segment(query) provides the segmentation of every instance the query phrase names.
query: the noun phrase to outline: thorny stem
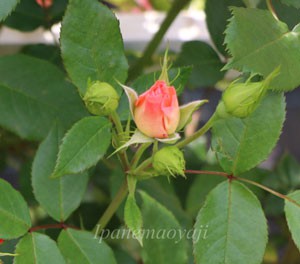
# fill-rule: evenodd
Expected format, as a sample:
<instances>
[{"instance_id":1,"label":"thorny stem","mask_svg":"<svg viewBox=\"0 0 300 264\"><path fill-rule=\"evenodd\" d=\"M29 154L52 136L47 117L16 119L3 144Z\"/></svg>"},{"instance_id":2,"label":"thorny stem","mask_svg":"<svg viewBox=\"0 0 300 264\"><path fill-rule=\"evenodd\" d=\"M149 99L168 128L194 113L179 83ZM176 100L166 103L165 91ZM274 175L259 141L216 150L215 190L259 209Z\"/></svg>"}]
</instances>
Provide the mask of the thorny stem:
<instances>
[{"instance_id":1,"label":"thorny stem","mask_svg":"<svg viewBox=\"0 0 300 264\"><path fill-rule=\"evenodd\" d=\"M96 232L100 231L104 228L105 228L108 223L126 196L128 191L127 181L126 178L115 196L101 217L98 222L93 231ZM120 142L120 136L122 141L122 139L124 131L120 120L119 117L115 111L110 115L110 117L112 121L115 125L116 130L118 139L118 145ZM126 152L122 151L120 151L116 154L118 155L123 168L126 173L130 168L130 166Z\"/></svg>"},{"instance_id":2,"label":"thorny stem","mask_svg":"<svg viewBox=\"0 0 300 264\"><path fill-rule=\"evenodd\" d=\"M129 70L128 81L130 81L136 78L143 70L149 63L151 60L152 56L159 45L164 36L168 29L179 13L191 0L177 0L175 1L174 1L171 8L168 12L159 29L148 45L143 53L143 55Z\"/></svg>"},{"instance_id":3,"label":"thorny stem","mask_svg":"<svg viewBox=\"0 0 300 264\"><path fill-rule=\"evenodd\" d=\"M251 180L235 176L232 175L224 172L207 171L197 170L186 170L185 173L190 174L205 174L216 175L224 177L231 181L234 180L242 181L260 188L280 198L288 201L294 204L299 207L300 207L300 204L296 201L287 196L276 191L270 188L258 183Z\"/></svg>"},{"instance_id":4,"label":"thorny stem","mask_svg":"<svg viewBox=\"0 0 300 264\"><path fill-rule=\"evenodd\" d=\"M278 20L279 20L274 7L272 3L272 0L266 0L266 3L269 10L272 14L275 19Z\"/></svg>"},{"instance_id":5,"label":"thorny stem","mask_svg":"<svg viewBox=\"0 0 300 264\"><path fill-rule=\"evenodd\" d=\"M122 202L126 196L128 192L128 187L126 179L121 186L117 193L113 199L104 213L99 220L93 231L95 232L97 231L98 232L104 229L116 211L119 207Z\"/></svg>"}]
</instances>

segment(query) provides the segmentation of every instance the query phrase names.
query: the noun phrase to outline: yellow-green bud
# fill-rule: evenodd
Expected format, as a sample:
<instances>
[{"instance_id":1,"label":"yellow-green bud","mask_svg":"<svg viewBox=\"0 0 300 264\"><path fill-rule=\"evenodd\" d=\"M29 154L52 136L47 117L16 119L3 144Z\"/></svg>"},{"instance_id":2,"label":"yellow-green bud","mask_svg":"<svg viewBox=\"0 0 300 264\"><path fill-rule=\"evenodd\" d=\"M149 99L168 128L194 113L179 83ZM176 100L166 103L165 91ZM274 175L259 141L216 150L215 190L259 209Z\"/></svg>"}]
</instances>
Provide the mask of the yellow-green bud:
<instances>
[{"instance_id":1,"label":"yellow-green bud","mask_svg":"<svg viewBox=\"0 0 300 264\"><path fill-rule=\"evenodd\" d=\"M173 146L168 146L161 149L154 154L153 159L153 167L158 174L163 175L172 176L179 175L184 176L185 164L185 160L183 154L177 147Z\"/></svg>"},{"instance_id":2,"label":"yellow-green bud","mask_svg":"<svg viewBox=\"0 0 300 264\"><path fill-rule=\"evenodd\" d=\"M278 68L270 74L264 81L258 82L250 82L252 76L244 83L233 82L225 91L222 97L222 101L224 105L224 110L231 115L240 118L244 118L250 115L257 107L265 95L271 81L274 77L278 75L280 69ZM220 108L219 111L223 108Z\"/></svg>"},{"instance_id":3,"label":"yellow-green bud","mask_svg":"<svg viewBox=\"0 0 300 264\"><path fill-rule=\"evenodd\" d=\"M229 86L225 91L222 98L226 111L230 114L236 117L242 118L246 117L252 113L256 108L260 102L264 95L266 90L261 82L255 83L235 83Z\"/></svg>"},{"instance_id":4,"label":"yellow-green bud","mask_svg":"<svg viewBox=\"0 0 300 264\"><path fill-rule=\"evenodd\" d=\"M95 115L108 115L117 109L119 101L119 96L113 87L109 84L104 82L97 81L92 83L91 83L87 89L87 91L83 98L84 101L86 106L90 113L94 114Z\"/></svg>"}]
</instances>

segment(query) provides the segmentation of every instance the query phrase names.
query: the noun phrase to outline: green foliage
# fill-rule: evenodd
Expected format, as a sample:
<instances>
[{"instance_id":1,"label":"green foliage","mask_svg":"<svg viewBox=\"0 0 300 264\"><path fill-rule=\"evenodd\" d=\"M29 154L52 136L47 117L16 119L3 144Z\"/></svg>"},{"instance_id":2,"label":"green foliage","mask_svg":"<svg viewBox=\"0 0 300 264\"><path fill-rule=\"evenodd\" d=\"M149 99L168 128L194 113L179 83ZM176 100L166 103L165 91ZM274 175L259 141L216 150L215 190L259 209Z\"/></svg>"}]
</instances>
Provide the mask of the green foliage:
<instances>
[{"instance_id":1,"label":"green foliage","mask_svg":"<svg viewBox=\"0 0 300 264\"><path fill-rule=\"evenodd\" d=\"M17 238L21 236L26 233L31 226L31 222L28 208L26 203L24 199L19 192L18 192L8 183L2 179L0 179L0 224L1 222L0 229L1 239L10 239Z\"/></svg>"},{"instance_id":2,"label":"green foliage","mask_svg":"<svg viewBox=\"0 0 300 264\"><path fill-rule=\"evenodd\" d=\"M12 239L14 240L10 240L4 241L6 242L1 245L0 246L0 252L2 253L6 252L7 253L14 254L15 248L18 241L17 239ZM1 260L6 264L13 264L13 260L15 260L10 256L1 256Z\"/></svg>"},{"instance_id":3,"label":"green foliage","mask_svg":"<svg viewBox=\"0 0 300 264\"><path fill-rule=\"evenodd\" d=\"M0 21L4 20L15 8L16 6L19 2L19 0L11 0L9 1L1 1L0 4Z\"/></svg>"},{"instance_id":4,"label":"green foliage","mask_svg":"<svg viewBox=\"0 0 300 264\"><path fill-rule=\"evenodd\" d=\"M280 191L280 192L287 193L296 189L300 188L300 164L293 156L286 154L281 157L281 158L277 164L272 174L271 174L265 179L264 184L273 189Z\"/></svg>"},{"instance_id":5,"label":"green foliage","mask_svg":"<svg viewBox=\"0 0 300 264\"><path fill-rule=\"evenodd\" d=\"M186 42L182 45L181 50L176 61L175 65L183 66L192 65L193 69L190 77L188 85L192 88L207 87L215 85L217 82L223 78L224 74L221 70L224 65L220 60L218 54L214 51L212 47L204 42L198 41L189 41L191 42Z\"/></svg>"},{"instance_id":6,"label":"green foliage","mask_svg":"<svg viewBox=\"0 0 300 264\"><path fill-rule=\"evenodd\" d=\"M267 242L267 225L265 217L260 204L258 200L250 190L240 183L227 181L220 184L214 189L208 195L204 205L198 214L196 223L194 229L200 233L207 225L207 235L201 233L199 240L194 240L194 252L197 263L223 263L238 264L242 263L249 264L261 264Z\"/></svg>"},{"instance_id":7,"label":"green foliage","mask_svg":"<svg viewBox=\"0 0 300 264\"><path fill-rule=\"evenodd\" d=\"M58 221L65 221L74 210L78 207L85 192L89 177L87 173L83 173L80 175L68 175L55 179L49 179L54 169L59 147L64 131L56 124L52 129L46 138L41 144L35 156L32 168L32 184L35 196L37 200L51 217Z\"/></svg>"},{"instance_id":8,"label":"green foliage","mask_svg":"<svg viewBox=\"0 0 300 264\"><path fill-rule=\"evenodd\" d=\"M115 258L116 256L117 263L128 264L136 264L136 261L124 251L122 250L114 250Z\"/></svg>"},{"instance_id":9,"label":"green foliage","mask_svg":"<svg viewBox=\"0 0 300 264\"><path fill-rule=\"evenodd\" d=\"M228 55L225 49L224 40L225 36L224 33L227 23L227 22L231 15L229 7L234 6L244 6L243 1L239 0L207 0L205 5L206 21L209 32L212 39L219 52L226 56Z\"/></svg>"},{"instance_id":10,"label":"green foliage","mask_svg":"<svg viewBox=\"0 0 300 264\"><path fill-rule=\"evenodd\" d=\"M50 28L53 24L59 22L63 14L67 4L67 0L53 1L53 5L45 10L37 4L35 0L21 0L16 9L7 18L4 22L5 25L12 28L22 31L31 31L41 26L46 28ZM3 2L10 2L11 0L0 1Z\"/></svg>"},{"instance_id":11,"label":"green foliage","mask_svg":"<svg viewBox=\"0 0 300 264\"><path fill-rule=\"evenodd\" d=\"M75 124L65 135L59 148L56 165L51 177L60 177L67 174L76 174L84 171L95 165L105 154L111 142L111 124L106 118L100 117L86 117Z\"/></svg>"},{"instance_id":12,"label":"green foliage","mask_svg":"<svg viewBox=\"0 0 300 264\"><path fill-rule=\"evenodd\" d=\"M296 8L300 8L300 2L297 0L281 0L281 2L289 6L294 6Z\"/></svg>"},{"instance_id":13,"label":"green foliage","mask_svg":"<svg viewBox=\"0 0 300 264\"><path fill-rule=\"evenodd\" d=\"M291 6L288 6L279 1L272 1L273 6L276 11L277 17L278 15L279 20L287 24L288 25L290 30L292 30L296 24L297 25L300 21L300 15L299 10ZM259 3L259 8L266 9L267 9L266 1L261 1L260 5Z\"/></svg>"},{"instance_id":14,"label":"green foliage","mask_svg":"<svg viewBox=\"0 0 300 264\"><path fill-rule=\"evenodd\" d=\"M215 122L213 128L212 147L216 154L221 166L226 172L238 175L254 167L267 158L279 138L285 117L285 104L283 94L277 93L269 92L255 111L249 116L243 119L232 117L221 119Z\"/></svg>"},{"instance_id":15,"label":"green foliage","mask_svg":"<svg viewBox=\"0 0 300 264\"><path fill-rule=\"evenodd\" d=\"M133 195L128 195L125 205L124 212L124 219L125 223L139 242L143 246L143 242L141 234L142 230L143 221L141 213Z\"/></svg>"},{"instance_id":16,"label":"green foliage","mask_svg":"<svg viewBox=\"0 0 300 264\"><path fill-rule=\"evenodd\" d=\"M271 6L262 0L207 0L205 6L207 24L213 45L198 41L182 42L182 50L168 58L168 47L159 72L156 68L159 60L155 52L173 20L190 0L150 0L156 7L168 11L160 29L143 53L133 51L137 61L129 69L129 79L126 83L128 66L118 20L111 9L99 0L54 0L52 5L43 8L34 0L24 0L16 7L18 0L5 0L0 3L0 19L4 25L26 32L43 26L48 35L53 23L62 21L60 44L51 46L33 43L20 48L15 55L0 56L0 176L10 180L20 193L0 178L0 262L21 264L34 263L82 263L131 264L135 263L156 264L168 263L181 264L203 263L256 264L269 262L268 253L264 255L267 242L267 223L258 198L263 204L265 213L273 218L285 235L286 221L296 244L300 250L300 194L299 161L286 154L271 172L255 167L269 157L280 136L285 116L285 104L283 92L288 92L300 85L299 71L300 17L298 0L273 1ZM157 79L165 80L176 89L179 101L185 101L196 95L202 97L179 108L181 118L177 130L182 138L173 146L180 154L181 173L186 179L168 177L173 160L164 144L173 137L157 141L142 134L131 119L129 106L121 87L130 94L132 110L137 97L149 89ZM161 107L165 125L174 106L169 106L170 98L165 98ZM222 90L227 86L216 112L214 104L216 91L212 90L215 85ZM275 241L271 232L270 245L281 248L288 238L282 235ZM270 84L260 82L279 68L280 74ZM298 263L300 259L291 260L293 248L289 248L283 259L285 263ZM202 103L207 103L200 112L196 112L190 126L183 130L191 115ZM190 93L183 91L187 88L209 87L212 89ZM122 3L124 9L133 4L134 0L118 0L111 3ZM232 69L241 70L241 78L229 85L235 74ZM94 113L106 114L107 118L89 115L83 103ZM212 138L202 136L212 128ZM168 170L163 170L165 158L169 161ZM256 94L251 90L258 87L265 90ZM123 237L129 230L134 238ZM145 120L149 127L155 129L154 124ZM12 258L16 244L16 258ZM144 121L141 114L140 130ZM173 68L169 68L169 61L173 62ZM104 108L100 113L97 104ZM205 120L215 110L211 119Z\"/></svg>"},{"instance_id":17,"label":"green foliage","mask_svg":"<svg viewBox=\"0 0 300 264\"><path fill-rule=\"evenodd\" d=\"M194 180L189 190L186 200L186 209L189 214L194 218L195 218L198 212L203 205L206 197L209 192L220 183L225 180L225 178L212 175L202 174L200 175L196 175ZM221 169L218 167L209 167L204 169L215 170L213 169L217 168L216 171L218 171Z\"/></svg>"},{"instance_id":18,"label":"green foliage","mask_svg":"<svg viewBox=\"0 0 300 264\"><path fill-rule=\"evenodd\" d=\"M78 264L95 264L99 263L112 264L117 264L112 250L108 247L104 241L102 241L99 243L92 233L72 229L68 229L62 231L58 239L58 246L67 263Z\"/></svg>"},{"instance_id":19,"label":"green foliage","mask_svg":"<svg viewBox=\"0 0 300 264\"><path fill-rule=\"evenodd\" d=\"M64 264L66 263L57 247L56 243L46 235L34 232L32 232L23 237L17 244L15 253L19 255L15 256L14 264L27 264L31 263L40 264Z\"/></svg>"},{"instance_id":20,"label":"green foliage","mask_svg":"<svg viewBox=\"0 0 300 264\"><path fill-rule=\"evenodd\" d=\"M60 55L60 51L59 47L50 45L40 44L35 44L33 45L27 45L22 48L21 53L27 55L38 58L44 60L46 60L58 66L63 69L63 66L62 61Z\"/></svg>"},{"instance_id":21,"label":"green foliage","mask_svg":"<svg viewBox=\"0 0 300 264\"><path fill-rule=\"evenodd\" d=\"M260 0L243 0L243 1L247 7L254 8L258 7L256 6L262 1Z\"/></svg>"},{"instance_id":22,"label":"green foliage","mask_svg":"<svg viewBox=\"0 0 300 264\"><path fill-rule=\"evenodd\" d=\"M67 128L76 121L87 114L75 89L65 78L65 76L59 69L48 62L27 56L23 55L11 55L11 56L0 57L0 125L15 133L23 138L31 140L41 140L46 136L54 121L58 120L62 124Z\"/></svg>"},{"instance_id":23,"label":"green foliage","mask_svg":"<svg viewBox=\"0 0 300 264\"><path fill-rule=\"evenodd\" d=\"M153 179L150 179L146 181L139 183L139 187L149 195L160 203L164 207L166 208L173 214L180 224L182 226L186 228L192 228L192 220L188 217L187 213L183 210L180 199L177 196L175 191L172 185L170 184L168 179L164 176Z\"/></svg>"},{"instance_id":24,"label":"green foliage","mask_svg":"<svg viewBox=\"0 0 300 264\"><path fill-rule=\"evenodd\" d=\"M122 40L117 20L114 15L107 7L95 0L71 0L62 23L61 40L61 50L64 64L68 73L74 84L78 87L81 94L85 94L88 79L94 81L98 80L102 82L108 82L115 88L119 88L115 81L117 80L123 84L127 76L127 71L128 65L124 53Z\"/></svg>"},{"instance_id":25,"label":"green foliage","mask_svg":"<svg viewBox=\"0 0 300 264\"><path fill-rule=\"evenodd\" d=\"M290 229L292 236L293 239L299 250L300 250L300 221L299 223L300 215L300 190L296 191L291 193L287 196L291 199L290 200L286 199L285 202L285 206L284 208L287 221L289 229Z\"/></svg>"},{"instance_id":26,"label":"green foliage","mask_svg":"<svg viewBox=\"0 0 300 264\"><path fill-rule=\"evenodd\" d=\"M180 237L178 230L181 230L181 227L172 213L159 203L144 192L140 192L143 202L142 209L142 213L145 233L143 239L143 260L145 264L169 263L178 264L187 263L187 245L185 237ZM170 233L169 237L167 237L167 233Z\"/></svg>"},{"instance_id":27,"label":"green foliage","mask_svg":"<svg viewBox=\"0 0 300 264\"><path fill-rule=\"evenodd\" d=\"M299 27L296 27L290 32L286 24L275 19L269 11L256 9L232 8L232 12L233 16L230 21L229 25L226 30L226 36L225 41L232 57L225 67L225 69L229 69L233 68L241 71L259 73L265 77L280 65L280 74L270 84L271 89L279 91L289 91L295 89L300 83L300 79L297 74L300 70L299 62L300 56L300 52L298 48L300 41ZM287 54L283 58L282 54Z\"/></svg>"}]
</instances>

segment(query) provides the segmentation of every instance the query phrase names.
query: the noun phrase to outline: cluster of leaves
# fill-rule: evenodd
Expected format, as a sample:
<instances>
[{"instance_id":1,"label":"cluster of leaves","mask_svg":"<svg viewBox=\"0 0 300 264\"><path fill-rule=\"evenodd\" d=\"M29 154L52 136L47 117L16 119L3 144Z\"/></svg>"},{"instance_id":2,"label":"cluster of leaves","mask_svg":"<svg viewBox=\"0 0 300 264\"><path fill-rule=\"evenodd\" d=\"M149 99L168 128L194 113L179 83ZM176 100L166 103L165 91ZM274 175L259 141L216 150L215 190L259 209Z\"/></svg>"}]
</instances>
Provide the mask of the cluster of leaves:
<instances>
[{"instance_id":1,"label":"cluster of leaves","mask_svg":"<svg viewBox=\"0 0 300 264\"><path fill-rule=\"evenodd\" d=\"M22 139L21 143L13 137L13 142L19 149L25 141L29 145L31 162L25 166L20 179L20 192L15 190L7 181L0 179L0 237L6 241L0 248L3 255L7 252L15 254L14 263L134 263L141 259L145 264L170 263L242 263L257 264L262 262L268 240L267 220L260 201L264 202L265 212L274 212L278 204L280 208L274 213L282 216L284 207L285 216L295 244L300 248L300 199L299 164L291 158L284 158L272 174L254 168L268 157L278 140L285 120L285 93L299 87L300 31L296 23L300 21L299 15L291 16L290 10L298 15L299 2L295 0L283 0L275 5L280 21L260 1L208 0L205 8L209 32L219 54L206 43L198 41L185 42L169 73L170 79L181 73L173 84L180 96L186 84L191 88L213 86L224 77L225 71L234 69L246 74L258 74L265 77L280 65L281 72L270 85L270 89L255 111L243 119L231 116L217 120L212 127L211 147L217 159L210 162L209 154L201 142L194 142L186 148L186 161L189 168L224 171L229 178L203 174L194 179L177 179L168 184L165 176L138 182L136 196L131 192L109 225L112 230L126 224L143 246L139 247L132 239L103 242L99 243L92 231L105 206L118 194L118 190L126 176L121 169L116 156L106 159L114 150L111 143L114 135L111 120L105 117L91 116L85 108L81 98L85 94L88 80L106 82L112 85L121 96L122 90L118 82L125 83L127 78L128 64L117 19L109 8L95 0L84 0L57 1L46 11L31 0L0 2L0 18L5 25L26 31L41 26L48 28L63 17L59 52L57 47L33 46L27 47L17 54L0 57L0 126ZM139 93L148 89L159 72L142 75L130 84ZM246 180L267 190L271 188L284 193L292 192L286 196L272 191L285 200L284 205L272 200L265 192L245 185ZM129 107L123 94L118 111L122 120L128 120ZM140 236L141 227L145 230L153 230L158 237L148 238ZM159 231L176 231L167 239L159 239ZM179 231L196 233L207 230L207 236L202 234L182 237ZM51 227L57 227L60 233L50 232ZM36 141L39 145L34 155ZM9 149L4 143L0 148ZM44 215L37 208L43 207ZM136 185L127 177L129 184ZM85 194L89 184L89 195ZM94 203L88 203L91 196Z\"/></svg>"}]
</instances>

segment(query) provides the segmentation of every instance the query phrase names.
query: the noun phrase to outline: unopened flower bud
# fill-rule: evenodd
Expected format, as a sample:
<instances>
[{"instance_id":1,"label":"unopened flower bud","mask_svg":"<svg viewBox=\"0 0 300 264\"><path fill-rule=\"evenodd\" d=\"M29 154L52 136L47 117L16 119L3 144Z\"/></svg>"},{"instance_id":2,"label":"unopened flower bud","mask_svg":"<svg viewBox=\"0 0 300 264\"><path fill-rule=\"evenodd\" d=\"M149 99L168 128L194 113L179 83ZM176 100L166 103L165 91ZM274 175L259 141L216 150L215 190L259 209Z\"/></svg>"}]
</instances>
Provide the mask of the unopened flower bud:
<instances>
[{"instance_id":1,"label":"unopened flower bud","mask_svg":"<svg viewBox=\"0 0 300 264\"><path fill-rule=\"evenodd\" d=\"M279 74L279 68L278 68L270 74L266 79L260 82L250 82L251 77L244 83L233 82L225 91L222 97L222 101L224 105L224 109L229 114L236 117L240 118L244 118L250 115L256 108L260 103L266 93L267 90L272 79ZM222 110L221 107L218 111Z\"/></svg>"},{"instance_id":2,"label":"unopened flower bud","mask_svg":"<svg viewBox=\"0 0 300 264\"><path fill-rule=\"evenodd\" d=\"M90 84L88 88L86 93L83 98L84 101L86 106L89 111L90 112L95 115L108 115L117 109L119 101L119 96L113 87L109 84L104 82L97 81Z\"/></svg>"},{"instance_id":3,"label":"unopened flower bud","mask_svg":"<svg viewBox=\"0 0 300 264\"><path fill-rule=\"evenodd\" d=\"M161 149L154 154L153 159L153 167L155 171L162 175L172 176L179 175L184 176L185 164L185 160L183 154L177 147L173 146L169 146Z\"/></svg>"},{"instance_id":4,"label":"unopened flower bud","mask_svg":"<svg viewBox=\"0 0 300 264\"><path fill-rule=\"evenodd\" d=\"M140 131L149 137L158 138L167 138L175 132L180 120L180 110L177 97L176 91L173 86L168 86L165 81L159 81L161 80L155 82L151 88L138 97L135 103L134 112L134 119L137 126Z\"/></svg>"},{"instance_id":5,"label":"unopened flower bud","mask_svg":"<svg viewBox=\"0 0 300 264\"><path fill-rule=\"evenodd\" d=\"M4 239L0 239L0 245L4 243L5 240Z\"/></svg>"},{"instance_id":6,"label":"unopened flower bud","mask_svg":"<svg viewBox=\"0 0 300 264\"><path fill-rule=\"evenodd\" d=\"M236 117L242 118L246 117L252 113L260 102L263 97L265 93L265 90L263 84L259 82L257 83L236 83L229 86L224 93L222 100L223 100L226 111L230 114Z\"/></svg>"}]
</instances>

